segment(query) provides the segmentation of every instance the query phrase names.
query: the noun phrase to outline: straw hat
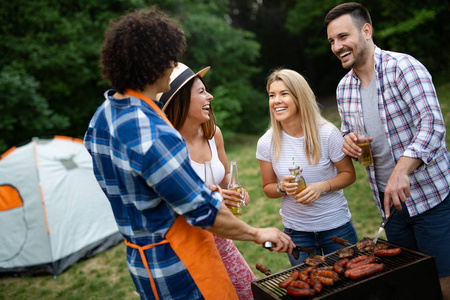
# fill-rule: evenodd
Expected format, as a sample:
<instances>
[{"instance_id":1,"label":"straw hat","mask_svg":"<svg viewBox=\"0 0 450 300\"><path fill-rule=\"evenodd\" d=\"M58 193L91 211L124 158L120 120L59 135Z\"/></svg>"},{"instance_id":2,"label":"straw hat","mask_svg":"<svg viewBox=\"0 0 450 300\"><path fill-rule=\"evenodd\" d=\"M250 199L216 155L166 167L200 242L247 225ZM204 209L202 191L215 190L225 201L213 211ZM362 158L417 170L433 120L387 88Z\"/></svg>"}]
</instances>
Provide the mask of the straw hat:
<instances>
[{"instance_id":1,"label":"straw hat","mask_svg":"<svg viewBox=\"0 0 450 300\"><path fill-rule=\"evenodd\" d=\"M196 73L193 72L189 67L182 63L178 62L177 67L173 71L170 77L170 83L171 89L169 92L161 93L157 94L156 98L164 104L163 111L164 111L175 94L189 81L193 78L197 76L203 77L209 70L210 68L209 66L203 69Z\"/></svg>"}]
</instances>

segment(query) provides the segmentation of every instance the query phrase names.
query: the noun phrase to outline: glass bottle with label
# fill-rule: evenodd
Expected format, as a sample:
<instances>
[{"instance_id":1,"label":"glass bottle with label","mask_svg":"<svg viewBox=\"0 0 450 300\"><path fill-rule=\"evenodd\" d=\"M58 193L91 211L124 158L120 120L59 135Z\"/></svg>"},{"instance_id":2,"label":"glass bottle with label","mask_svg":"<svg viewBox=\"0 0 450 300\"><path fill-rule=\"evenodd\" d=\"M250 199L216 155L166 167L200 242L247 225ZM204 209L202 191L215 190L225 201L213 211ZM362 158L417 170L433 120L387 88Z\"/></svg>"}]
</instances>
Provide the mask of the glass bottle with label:
<instances>
[{"instance_id":1,"label":"glass bottle with label","mask_svg":"<svg viewBox=\"0 0 450 300\"><path fill-rule=\"evenodd\" d=\"M306 188L306 183L304 178L301 174L300 166L296 166L292 168L289 168L290 174L291 175L295 177L293 181L291 182L295 182L298 183L298 186L295 192L296 195Z\"/></svg>"},{"instance_id":2,"label":"glass bottle with label","mask_svg":"<svg viewBox=\"0 0 450 300\"><path fill-rule=\"evenodd\" d=\"M232 190L241 193L242 186L241 185L239 181L237 163L236 161L231 161L230 172L231 176L230 177L230 181L227 187L228 190ZM242 199L239 197L235 197L239 200L233 201L231 201L239 206L230 208L231 212L235 215L238 216L242 215Z\"/></svg>"}]
</instances>

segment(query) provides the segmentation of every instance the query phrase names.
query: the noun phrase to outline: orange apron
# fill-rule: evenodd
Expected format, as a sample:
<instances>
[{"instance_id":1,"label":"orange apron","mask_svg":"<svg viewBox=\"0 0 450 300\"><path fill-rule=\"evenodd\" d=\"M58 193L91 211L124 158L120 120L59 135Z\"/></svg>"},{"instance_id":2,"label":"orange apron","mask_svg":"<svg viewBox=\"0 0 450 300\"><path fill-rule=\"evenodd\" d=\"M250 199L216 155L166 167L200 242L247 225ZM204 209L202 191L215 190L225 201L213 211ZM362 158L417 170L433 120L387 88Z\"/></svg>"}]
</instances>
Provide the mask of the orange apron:
<instances>
[{"instance_id":1,"label":"orange apron","mask_svg":"<svg viewBox=\"0 0 450 300\"><path fill-rule=\"evenodd\" d=\"M147 262L144 251L160 244L170 243L171 247L185 266L205 299L233 299L238 299L238 297L217 249L212 234L205 230L189 225L183 216L178 216L166 235L166 239L158 243L144 246L139 246L131 243L125 240L127 246L139 250L141 257L149 276L152 289L156 299L159 299L159 295ZM156 104L146 96L135 91L130 90L126 90L126 94L139 98L151 106L167 123L171 125L170 121Z\"/></svg>"}]
</instances>

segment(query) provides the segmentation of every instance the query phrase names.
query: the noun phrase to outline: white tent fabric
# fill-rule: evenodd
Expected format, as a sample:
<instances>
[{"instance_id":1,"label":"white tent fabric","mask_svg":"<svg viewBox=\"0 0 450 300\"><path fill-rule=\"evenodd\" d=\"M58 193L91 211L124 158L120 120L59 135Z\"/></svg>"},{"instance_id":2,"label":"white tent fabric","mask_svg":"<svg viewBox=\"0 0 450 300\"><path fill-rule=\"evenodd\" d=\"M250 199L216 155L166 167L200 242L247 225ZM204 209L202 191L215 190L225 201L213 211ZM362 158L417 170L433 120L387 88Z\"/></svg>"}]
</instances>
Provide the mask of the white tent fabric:
<instances>
[{"instance_id":1,"label":"white tent fabric","mask_svg":"<svg viewBox=\"0 0 450 300\"><path fill-rule=\"evenodd\" d=\"M108 200L99 186L94 176L91 157L80 140L64 137L55 137L50 139L34 139L25 145L11 149L0 158L0 274L5 273L27 274L44 273L59 274L80 259L92 256L122 241L122 237L119 232ZM11 200L8 193L1 193L2 188L17 191L20 199L15 202L23 205L9 208L7 202Z\"/></svg>"}]
</instances>

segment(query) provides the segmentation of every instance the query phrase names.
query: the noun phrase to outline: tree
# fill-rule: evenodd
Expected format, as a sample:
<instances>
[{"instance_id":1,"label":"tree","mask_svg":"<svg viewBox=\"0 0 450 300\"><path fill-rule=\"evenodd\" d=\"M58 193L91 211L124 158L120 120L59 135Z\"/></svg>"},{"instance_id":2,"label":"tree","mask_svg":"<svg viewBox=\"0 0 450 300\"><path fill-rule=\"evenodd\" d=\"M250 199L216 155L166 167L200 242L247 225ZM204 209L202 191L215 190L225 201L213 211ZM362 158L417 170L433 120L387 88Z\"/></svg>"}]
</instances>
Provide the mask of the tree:
<instances>
[{"instance_id":1,"label":"tree","mask_svg":"<svg viewBox=\"0 0 450 300\"><path fill-rule=\"evenodd\" d=\"M213 90L217 88L216 109L220 123L224 128L224 134L235 131L240 122L236 115L242 107L241 103L251 100L247 97L241 99L253 89L247 79L258 70L251 65L259 53L259 46L255 41L252 33L232 27L227 21L228 1L216 1L212 3L200 0L183 1L179 0L158 0L154 1L138 0L34 0L0 1L0 36L2 40L0 47L0 75L2 79L1 88L7 92L2 94L5 98L2 111L4 118L0 125L2 132L0 139L0 151L38 135L66 135L82 138L95 109L101 104L103 91L110 87L108 83L100 78L99 57L104 32L110 19L115 18L130 10L145 8L155 5L179 20L187 35L189 47L182 60L195 70L208 65L212 65L212 70L207 79ZM28 113L22 110L30 107L32 126L21 119Z\"/></svg>"},{"instance_id":2,"label":"tree","mask_svg":"<svg viewBox=\"0 0 450 300\"><path fill-rule=\"evenodd\" d=\"M431 73L439 75L443 72L447 73L450 66L450 54L439 49L447 49L450 45L450 25L447 21L450 6L447 0L442 1L430 0L426 1L418 0L411 0L405 5L405 1L395 0L382 0L378 1L360 1L370 12L374 29L374 40L376 45L384 49L411 54L425 64ZM323 24L323 20L329 10L344 1L329 0L315 1L307 1L297 0L295 6L290 10L286 23L286 28L292 33L302 38L307 38L310 43L307 55L315 61L323 61L327 63L318 65L318 70L324 75L327 71L327 64L331 57L337 62L330 50L326 38L326 32ZM323 51L327 49L328 54Z\"/></svg>"},{"instance_id":3,"label":"tree","mask_svg":"<svg viewBox=\"0 0 450 300\"><path fill-rule=\"evenodd\" d=\"M218 2L205 4L201 3L184 8L183 12L180 16L190 46L182 59L189 65L196 69L209 65L212 67L205 79L215 98L213 105L218 120L218 124L222 129L225 138L231 138L236 131L255 132L262 126L266 127L266 123L261 123L261 111L253 109L261 103L265 104L261 93L254 89L251 83L251 77L261 71L255 64L256 60L259 56L260 45L255 41L254 33L233 27L227 22L226 16L228 12L228 1L223 1L221 6Z\"/></svg>"},{"instance_id":4,"label":"tree","mask_svg":"<svg viewBox=\"0 0 450 300\"><path fill-rule=\"evenodd\" d=\"M89 1L67 0L44 0L30 1L0 1L0 34L2 41L0 45L0 74L10 82L16 89L9 89L2 80L2 87L8 89L4 102L8 101L9 123L0 125L2 145L9 147L37 135L52 135L56 134L82 137L90 117L98 104L98 90L101 83L98 65L98 56L103 33L109 19L124 10L126 1ZM30 122L33 126L26 125L22 119L33 111ZM23 109L32 106L30 113Z\"/></svg>"},{"instance_id":5,"label":"tree","mask_svg":"<svg viewBox=\"0 0 450 300\"><path fill-rule=\"evenodd\" d=\"M0 94L4 97L5 101L0 101L0 109L2 116L0 119L0 127L2 130L2 137L0 140L0 149L5 150L12 145L7 144L8 141L19 141L24 142L32 137L41 135L56 128L67 128L69 124L68 119L60 115L54 113L43 96L38 93L39 82L30 75L26 73L22 66L16 64L5 67L0 74Z\"/></svg>"}]
</instances>

